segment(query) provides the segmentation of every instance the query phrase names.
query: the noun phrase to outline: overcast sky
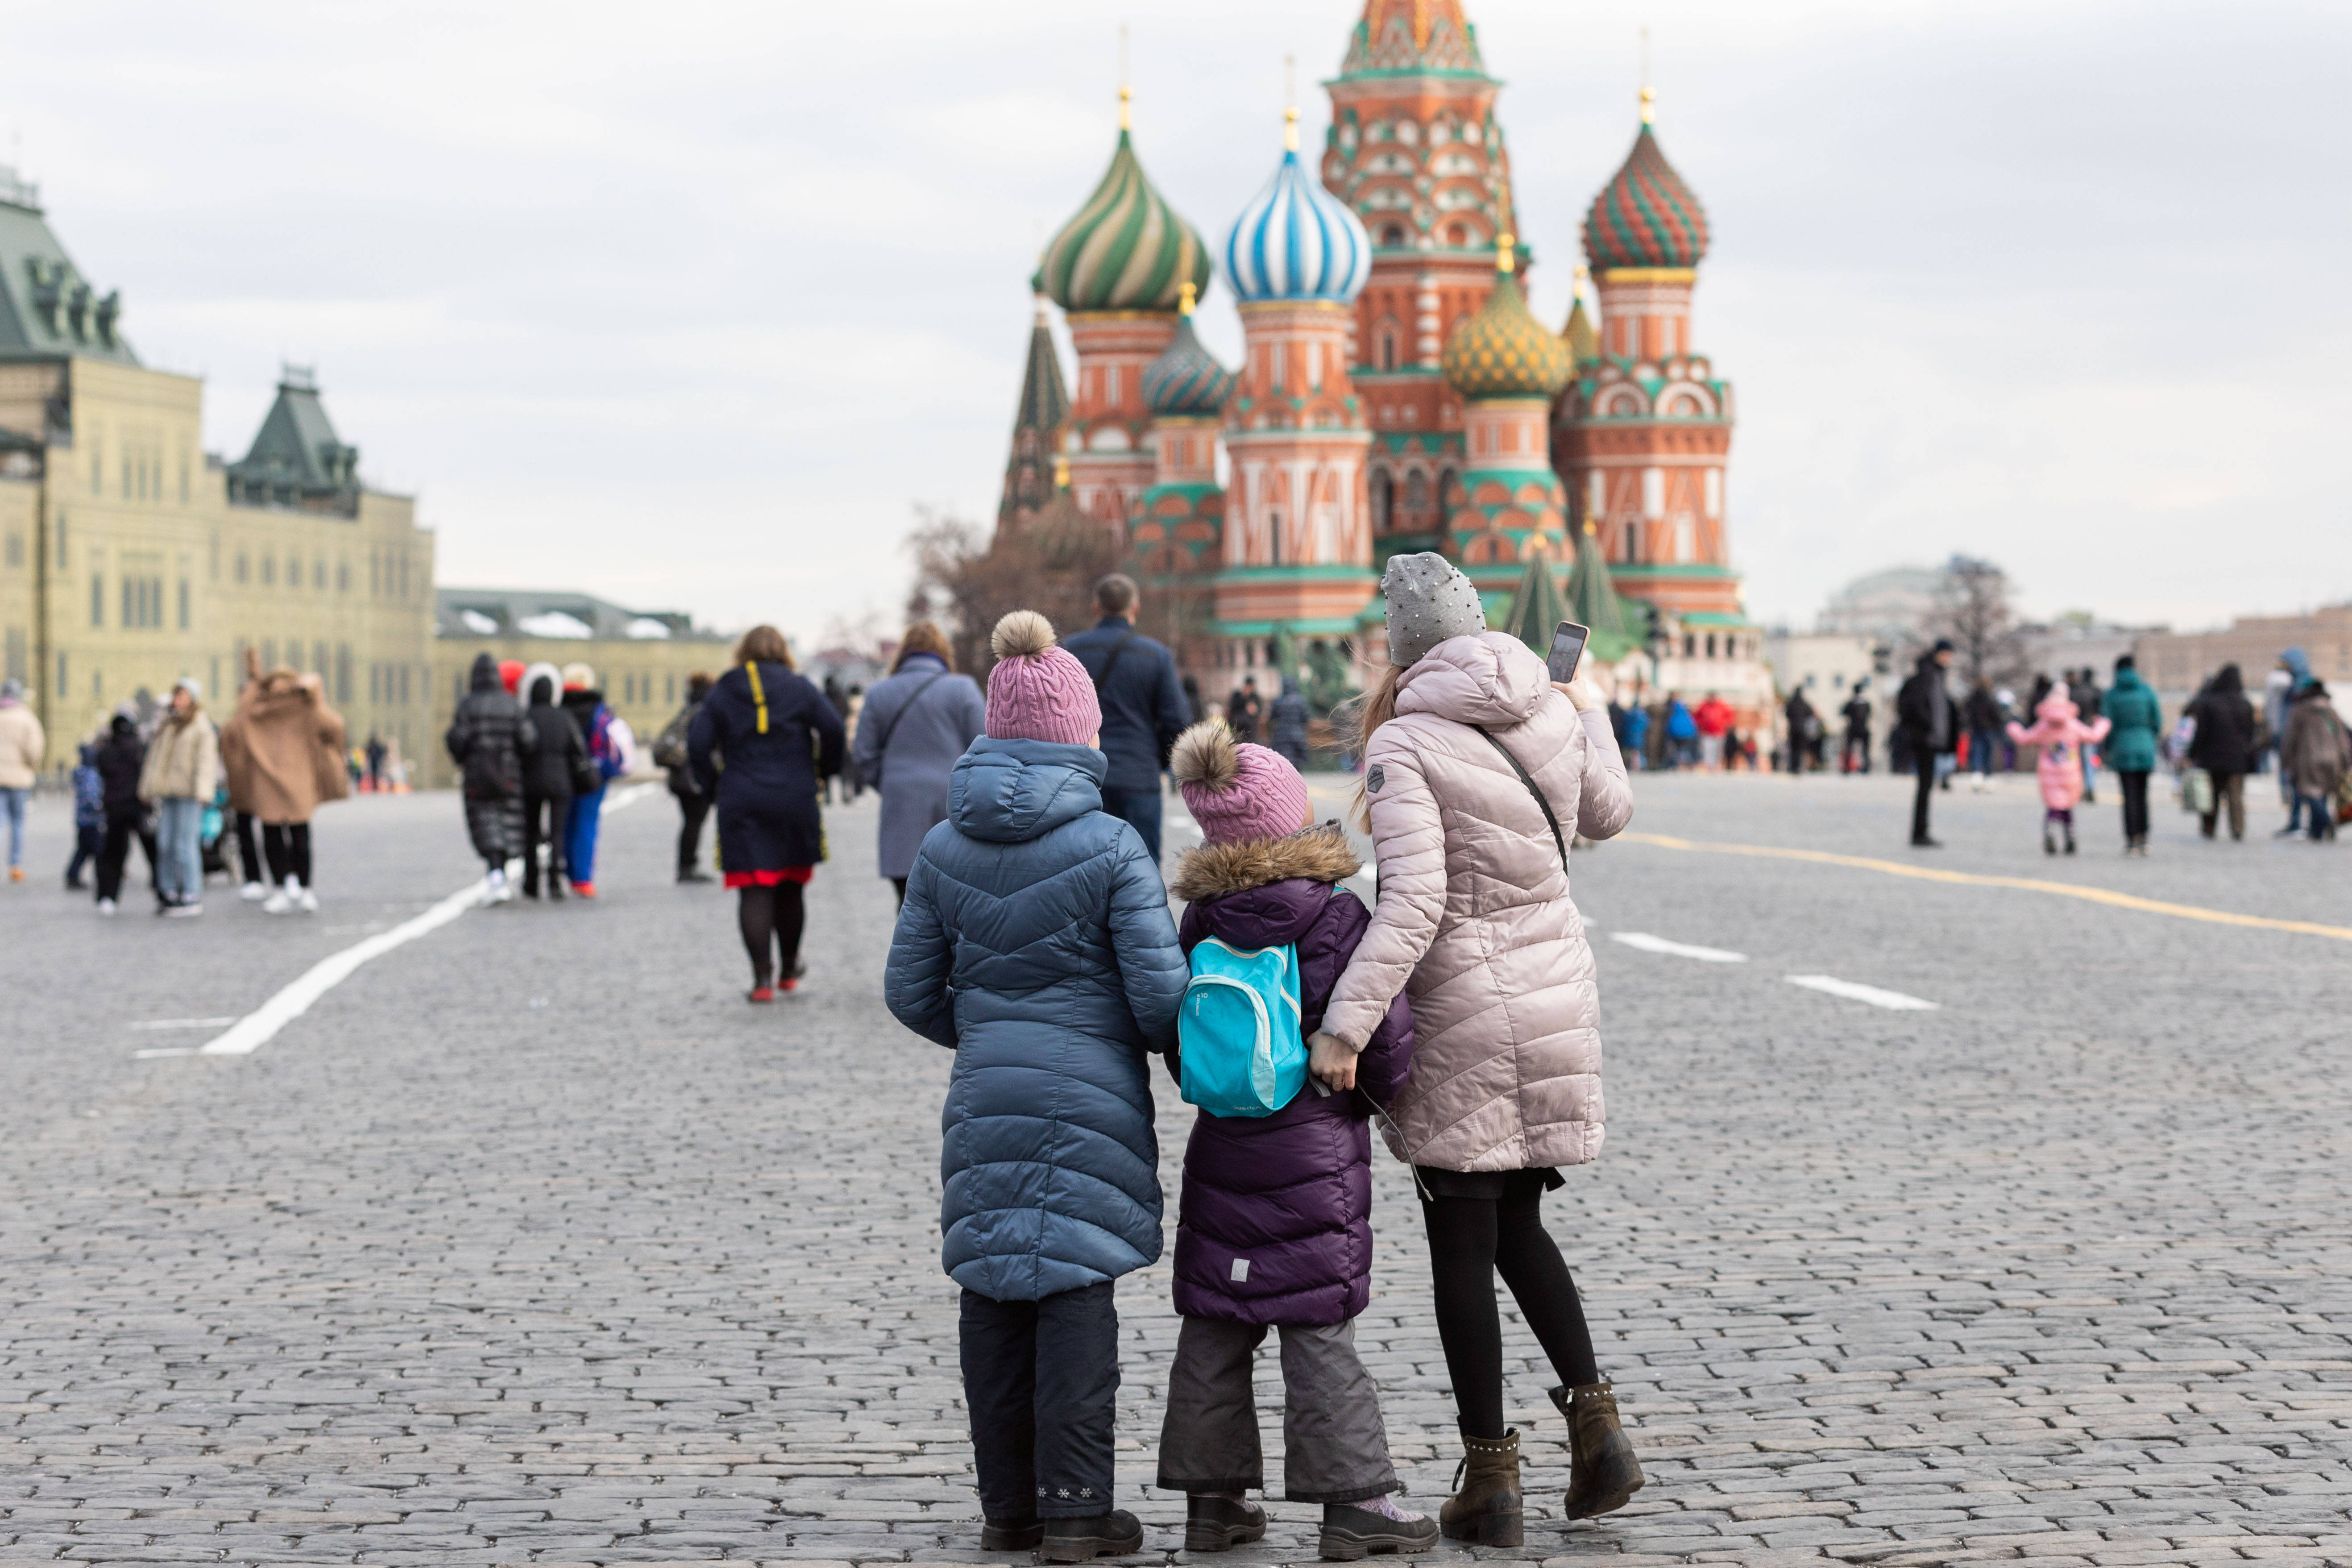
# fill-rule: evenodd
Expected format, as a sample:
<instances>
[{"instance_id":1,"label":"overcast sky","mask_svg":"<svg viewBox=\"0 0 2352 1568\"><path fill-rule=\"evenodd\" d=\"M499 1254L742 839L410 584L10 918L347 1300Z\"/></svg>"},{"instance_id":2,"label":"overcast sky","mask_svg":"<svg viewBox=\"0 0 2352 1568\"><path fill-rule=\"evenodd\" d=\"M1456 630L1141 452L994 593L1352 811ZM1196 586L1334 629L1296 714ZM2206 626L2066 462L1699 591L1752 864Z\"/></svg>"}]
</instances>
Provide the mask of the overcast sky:
<instances>
[{"instance_id":1,"label":"overcast sky","mask_svg":"<svg viewBox=\"0 0 2352 1568\"><path fill-rule=\"evenodd\" d=\"M373 483L416 492L447 584L586 588L638 606L815 634L833 613L898 606L914 502L992 519L1030 315L1025 281L1039 244L1093 188L1112 147L1119 6L1091 0L607 4L83 0L12 9L0 119L83 274L124 294L126 330L148 363L207 375L207 444L241 456L284 357L316 364L333 416ZM1663 146L1706 205L1716 239L1696 294L1696 340L1738 390L1729 497L1733 549L1754 616L1806 624L1829 591L1863 572L1968 551L2006 565L2027 608L2196 626L2352 597L2346 469L2352 247L2352 7L2333 4L1954 0L1472 0L1509 142L1539 312L1564 316L1581 212L1633 135L1640 27L1650 27ZM1345 0L1200 0L1131 11L1138 143L1149 173L1213 246L1279 157L1283 56L1296 53L1311 139L1358 6ZM1240 340L1228 296L1213 284L1202 324L1230 361Z\"/></svg>"}]
</instances>

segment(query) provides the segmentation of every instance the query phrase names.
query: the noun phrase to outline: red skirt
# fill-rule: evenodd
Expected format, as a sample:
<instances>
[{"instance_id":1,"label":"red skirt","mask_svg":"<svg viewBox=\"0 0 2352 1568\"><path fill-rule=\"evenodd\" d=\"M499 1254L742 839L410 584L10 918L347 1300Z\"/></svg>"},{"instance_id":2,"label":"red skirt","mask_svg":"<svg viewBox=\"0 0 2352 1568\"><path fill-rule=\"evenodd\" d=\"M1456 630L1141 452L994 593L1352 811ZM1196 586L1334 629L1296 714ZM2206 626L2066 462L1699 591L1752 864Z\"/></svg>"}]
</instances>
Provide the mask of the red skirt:
<instances>
[{"instance_id":1,"label":"red skirt","mask_svg":"<svg viewBox=\"0 0 2352 1568\"><path fill-rule=\"evenodd\" d=\"M724 886L731 889L751 886L772 887L784 882L791 882L805 886L813 880L814 866L799 866L772 870L732 871L724 873Z\"/></svg>"}]
</instances>

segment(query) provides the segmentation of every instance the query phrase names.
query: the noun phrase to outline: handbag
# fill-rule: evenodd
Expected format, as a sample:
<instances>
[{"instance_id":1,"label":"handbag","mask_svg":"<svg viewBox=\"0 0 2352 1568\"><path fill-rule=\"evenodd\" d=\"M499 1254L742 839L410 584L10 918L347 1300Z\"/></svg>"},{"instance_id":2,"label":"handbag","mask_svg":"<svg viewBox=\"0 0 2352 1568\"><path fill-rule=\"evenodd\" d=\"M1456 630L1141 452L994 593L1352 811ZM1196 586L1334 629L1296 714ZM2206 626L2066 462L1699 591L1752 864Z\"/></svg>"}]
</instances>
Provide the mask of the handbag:
<instances>
[{"instance_id":1,"label":"handbag","mask_svg":"<svg viewBox=\"0 0 2352 1568\"><path fill-rule=\"evenodd\" d=\"M2201 816L2210 814L2214 809L2214 792L2210 774L2202 767L2191 767L2183 775L2183 804L2185 809Z\"/></svg>"}]
</instances>

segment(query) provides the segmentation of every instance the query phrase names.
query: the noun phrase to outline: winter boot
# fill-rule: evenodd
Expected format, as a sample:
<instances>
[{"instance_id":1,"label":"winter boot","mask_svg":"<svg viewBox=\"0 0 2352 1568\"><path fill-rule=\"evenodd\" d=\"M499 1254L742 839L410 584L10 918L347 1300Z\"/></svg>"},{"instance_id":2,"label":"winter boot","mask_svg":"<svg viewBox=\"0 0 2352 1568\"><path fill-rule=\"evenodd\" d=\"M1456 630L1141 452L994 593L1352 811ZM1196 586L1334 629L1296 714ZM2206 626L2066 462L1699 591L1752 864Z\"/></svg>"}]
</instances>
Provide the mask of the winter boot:
<instances>
[{"instance_id":1,"label":"winter boot","mask_svg":"<svg viewBox=\"0 0 2352 1568\"><path fill-rule=\"evenodd\" d=\"M2045 826L2043 836L2043 847L2045 855L2055 856L2058 852L2054 837L2050 829Z\"/></svg>"},{"instance_id":2,"label":"winter boot","mask_svg":"<svg viewBox=\"0 0 2352 1568\"><path fill-rule=\"evenodd\" d=\"M1570 1424L1571 1475L1564 1512L1570 1520L1590 1518L1622 1508L1646 1482L1629 1438L1622 1433L1612 1385L1605 1381L1595 1384L1552 1388L1550 1397Z\"/></svg>"},{"instance_id":3,"label":"winter boot","mask_svg":"<svg viewBox=\"0 0 2352 1568\"><path fill-rule=\"evenodd\" d=\"M1043 1542L1044 1525L1039 1520L984 1520L982 1533L982 1550L992 1552L1032 1551Z\"/></svg>"},{"instance_id":4,"label":"winter boot","mask_svg":"<svg viewBox=\"0 0 2352 1568\"><path fill-rule=\"evenodd\" d=\"M2068 824L2064 829L2064 854L2071 856L2077 853L2077 846L2072 825Z\"/></svg>"},{"instance_id":5,"label":"winter boot","mask_svg":"<svg viewBox=\"0 0 2352 1568\"><path fill-rule=\"evenodd\" d=\"M1440 1524L1444 1537L1489 1546L1517 1547L1524 1544L1524 1512L1519 1474L1519 1436L1515 1428L1499 1439L1464 1438L1465 1455L1457 1468L1455 1493L1441 1507Z\"/></svg>"},{"instance_id":6,"label":"winter boot","mask_svg":"<svg viewBox=\"0 0 2352 1568\"><path fill-rule=\"evenodd\" d=\"M1267 1517L1263 1508L1248 1501L1214 1494L1188 1494L1184 1550L1189 1552L1220 1552L1236 1545L1259 1542L1265 1533Z\"/></svg>"},{"instance_id":7,"label":"winter boot","mask_svg":"<svg viewBox=\"0 0 2352 1568\"><path fill-rule=\"evenodd\" d=\"M1325 1504L1319 1535L1318 1556L1328 1562L1357 1562L1369 1554L1412 1553L1431 1550L1440 1542L1439 1523L1423 1516L1396 1517L1400 1512L1385 1497L1370 1500L1372 1506L1365 1507L1353 1504Z\"/></svg>"},{"instance_id":8,"label":"winter boot","mask_svg":"<svg viewBox=\"0 0 2352 1568\"><path fill-rule=\"evenodd\" d=\"M1035 1555L1044 1563L1087 1563L1102 1556L1123 1556L1140 1552L1143 1542L1143 1527L1131 1512L1117 1509L1106 1514L1085 1519L1052 1519L1045 1521L1044 1537Z\"/></svg>"}]
</instances>

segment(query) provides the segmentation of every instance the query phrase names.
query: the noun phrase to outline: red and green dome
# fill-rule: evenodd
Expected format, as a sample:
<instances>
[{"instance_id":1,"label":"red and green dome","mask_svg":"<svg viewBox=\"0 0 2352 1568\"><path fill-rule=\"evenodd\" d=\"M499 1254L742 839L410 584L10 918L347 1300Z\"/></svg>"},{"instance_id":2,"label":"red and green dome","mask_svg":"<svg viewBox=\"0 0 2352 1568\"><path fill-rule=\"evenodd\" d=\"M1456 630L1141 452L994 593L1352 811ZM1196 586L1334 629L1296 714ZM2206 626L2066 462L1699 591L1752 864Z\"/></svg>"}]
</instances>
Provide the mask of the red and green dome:
<instances>
[{"instance_id":1,"label":"red and green dome","mask_svg":"<svg viewBox=\"0 0 2352 1568\"><path fill-rule=\"evenodd\" d=\"M1648 90L1644 89L1643 121L1628 159L1591 203L1583 226L1588 262L1596 272L1639 268L1696 268L1706 253L1709 237L1706 218L1697 198L1664 158L1649 121Z\"/></svg>"},{"instance_id":2,"label":"red and green dome","mask_svg":"<svg viewBox=\"0 0 2352 1568\"><path fill-rule=\"evenodd\" d=\"M1574 372L1568 345L1530 313L1510 267L1510 241L1506 236L1496 285L1484 309L1460 321L1445 343L1440 364L1447 383L1467 398L1552 396L1559 393Z\"/></svg>"}]
</instances>

